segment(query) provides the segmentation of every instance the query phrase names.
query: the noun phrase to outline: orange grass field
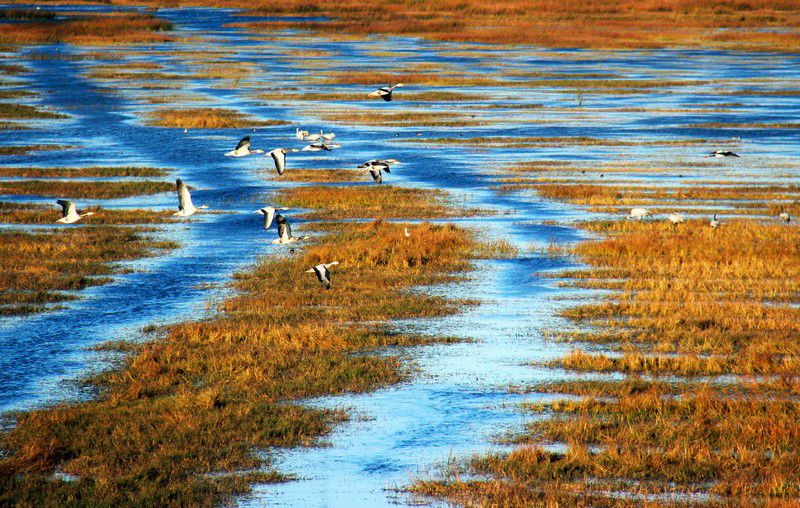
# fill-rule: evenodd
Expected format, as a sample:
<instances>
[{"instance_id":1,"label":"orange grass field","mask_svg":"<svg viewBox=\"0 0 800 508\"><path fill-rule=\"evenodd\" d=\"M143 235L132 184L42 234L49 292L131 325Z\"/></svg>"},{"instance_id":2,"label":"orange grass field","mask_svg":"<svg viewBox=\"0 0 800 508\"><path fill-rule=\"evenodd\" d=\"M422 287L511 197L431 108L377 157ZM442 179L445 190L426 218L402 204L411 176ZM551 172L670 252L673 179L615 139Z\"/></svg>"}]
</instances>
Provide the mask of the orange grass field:
<instances>
[{"instance_id":1,"label":"orange grass field","mask_svg":"<svg viewBox=\"0 0 800 508\"><path fill-rule=\"evenodd\" d=\"M346 417L341 412L310 408L287 401L323 394L372 390L407 378L411 371L398 357L372 354L375 347L445 340L395 333L389 323L391 319L442 316L456 311L464 303L409 290L414 287L454 280L470 267L469 259L496 250L477 241L468 231L449 225L377 222L305 225L318 235L312 243L296 244L296 255L265 257L234 279L238 295L221 303L213 318L170 326L161 339L134 344L113 344L108 347L129 352L121 366L88 381L99 390L97 399L13 415L15 426L0 440L0 504L31 506L75 504L210 505L228 501L233 494L247 491L249 482L281 481L286 478L271 467L271 457L255 450L313 444L330 429L330 424ZM306 269L318 263L338 260L340 264L332 269L333 288L326 291ZM426 208L427 194L386 200L385 216L408 216L400 201ZM293 205L307 208L316 204L294 195ZM56 471L76 475L73 482L52 477ZM387 187L382 192L389 195L415 192ZM409 239L402 234L406 225L414 232ZM353 200L350 215L354 215L359 200Z\"/></svg>"}]
</instances>

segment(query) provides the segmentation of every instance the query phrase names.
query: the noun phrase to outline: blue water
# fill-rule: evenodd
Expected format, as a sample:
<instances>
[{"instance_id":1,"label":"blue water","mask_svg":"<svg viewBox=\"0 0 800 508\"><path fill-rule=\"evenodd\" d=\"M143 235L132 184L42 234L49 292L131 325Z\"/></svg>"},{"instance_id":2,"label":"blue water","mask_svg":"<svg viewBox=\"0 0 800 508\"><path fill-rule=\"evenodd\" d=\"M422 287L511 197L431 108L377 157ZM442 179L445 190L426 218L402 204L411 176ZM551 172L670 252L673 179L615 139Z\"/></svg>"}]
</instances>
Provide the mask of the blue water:
<instances>
[{"instance_id":1,"label":"blue water","mask_svg":"<svg viewBox=\"0 0 800 508\"><path fill-rule=\"evenodd\" d=\"M563 374L528 365L561 356L568 346L544 340L541 332L566 325L557 315L566 298L587 298L587 292L565 291L541 273L571 267L569 260L545 255L538 249L575 242L583 237L572 224L589 216L585 210L544 200L531 192L497 192L499 169L520 160L578 160L600 171L604 162L635 162L644 164L705 162L701 155L718 146L731 146L747 156L686 174L682 182L722 179L761 182L798 175L799 129L729 130L690 127L699 122L793 122L800 113L800 98L722 94L729 90L800 87L800 60L797 56L678 50L606 52L445 44L399 37L339 41L287 31L276 37L255 36L224 25L245 20L229 9L161 9L158 15L174 22L177 32L205 39L136 48L101 48L105 51L139 51L138 60L164 63L165 71L190 75L193 69L185 60L198 50L223 50L225 61L252 68L256 75L223 88L195 78L180 88L209 101L184 105L232 107L261 118L293 121L292 125L245 130L193 131L144 127L141 120L152 106L141 100L148 95L177 93L139 90L128 83L101 83L87 78L92 61L29 59L32 52L83 53L94 49L53 46L24 49L18 59L32 70L24 86L41 94L34 102L71 115L70 120L43 122L34 131L0 131L0 145L48 143L77 146L72 150L3 158L2 164L39 165L149 165L168 168L195 188L193 200L223 214L200 214L182 223L160 227L159 235L180 242L179 250L123 265L134 272L116 277L114 283L80 292L81 299L56 312L0 321L0 412L88 396L72 380L108 365L108 357L86 348L111 340L142 338L142 326L203 318L224 295L232 274L276 250L252 211L266 204L270 192L288 185L277 178L268 159L221 157L246 133L258 149L297 145L294 128L335 130L341 148L328 154L290 154L289 168L348 168L373 157L394 157L404 162L386 177L386 183L447 190L457 204L486 210L487 216L458 220L489 238L506 240L523 249L518 259L480 261L467 281L429 290L482 301L461 314L441 319L396 323L397 328L471 338L465 343L388 350L414 361L420 372L411 382L373 393L308 400L308 404L348 408L353 420L334 429L327 447L274 451L279 469L298 475L301 481L258 487L239 503L246 506L383 506L409 500L392 490L448 458L493 448L494 439L524 424L515 403L539 396L508 395L508 386L548 380ZM573 74L602 73L620 77L697 80L703 84L654 90L652 94L583 94L583 108L575 109L577 93L548 87L481 89L474 102L415 107L463 111L487 121L476 127L371 127L319 122L314 104L262 101L255 96L273 85L370 92L369 86L307 84L322 63L329 70L403 69L422 62L441 63L465 72L502 69ZM395 141L399 137L426 138L474 136L585 136L624 140L708 139L708 143L691 146L546 146L522 149L412 144ZM108 207L176 208L176 196L169 194L99 202ZM481 110L492 103L543 104L543 109ZM410 104L363 101L355 107L403 110ZM674 183L677 174L639 174L642 181ZM329 50L333 55L318 59L295 56L291 50ZM297 235L305 227L288 212ZM397 52L388 61L373 51ZM674 111L706 105L699 113ZM75 9L108 10L105 6L80 6ZM175 48L186 52L174 55L164 53Z\"/></svg>"}]
</instances>

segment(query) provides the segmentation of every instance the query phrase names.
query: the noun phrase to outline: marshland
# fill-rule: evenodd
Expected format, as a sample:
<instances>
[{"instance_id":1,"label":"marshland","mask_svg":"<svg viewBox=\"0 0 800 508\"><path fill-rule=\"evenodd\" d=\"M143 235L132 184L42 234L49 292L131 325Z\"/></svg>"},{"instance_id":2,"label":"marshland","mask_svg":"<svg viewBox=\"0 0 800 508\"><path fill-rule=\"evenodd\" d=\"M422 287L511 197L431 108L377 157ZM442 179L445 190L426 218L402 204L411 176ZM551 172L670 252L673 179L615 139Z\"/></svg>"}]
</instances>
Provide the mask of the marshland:
<instances>
[{"instance_id":1,"label":"marshland","mask_svg":"<svg viewBox=\"0 0 800 508\"><path fill-rule=\"evenodd\" d=\"M356 0L329 4L289 0L251 5L205 0L169 6L128 2L5 6L0 9L0 237L0 504L23 506L143 505L334 506L457 505L462 506L793 505L800 501L799 309L800 105L799 8L793 2L759 1L543 2L396 2L389 11ZM284 244L256 211L269 204L289 222L296 241ZM397 159L380 185L359 165L372 159ZM178 217L177 178L186 184L198 213ZM81 218L65 225L57 200L71 200ZM399 83L390 102L369 96L375 89ZM246 136L254 154L226 158ZM311 268L331 261L326 289ZM283 175L267 153L287 148ZM719 149L739 156L711 157Z\"/></svg>"}]
</instances>

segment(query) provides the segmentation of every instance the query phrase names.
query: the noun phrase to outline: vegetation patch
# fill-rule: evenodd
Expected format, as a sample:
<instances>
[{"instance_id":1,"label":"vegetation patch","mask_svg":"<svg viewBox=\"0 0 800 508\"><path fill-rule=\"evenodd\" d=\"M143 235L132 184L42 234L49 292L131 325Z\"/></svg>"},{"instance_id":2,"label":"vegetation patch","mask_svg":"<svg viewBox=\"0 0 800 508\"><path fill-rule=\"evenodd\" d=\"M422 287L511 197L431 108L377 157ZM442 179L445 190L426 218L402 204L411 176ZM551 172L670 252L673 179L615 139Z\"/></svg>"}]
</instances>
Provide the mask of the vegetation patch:
<instances>
[{"instance_id":1,"label":"vegetation patch","mask_svg":"<svg viewBox=\"0 0 800 508\"><path fill-rule=\"evenodd\" d=\"M27 155L33 152L44 151L57 151L66 150L74 148L73 146L51 145L28 145L24 146L0 146L0 156L8 156Z\"/></svg>"},{"instance_id":2,"label":"vegetation patch","mask_svg":"<svg viewBox=\"0 0 800 508\"><path fill-rule=\"evenodd\" d=\"M66 19L16 18L25 20L20 23L6 23L0 33L0 44L14 44L31 45L65 43L77 45L140 44L169 42L173 38L165 33L173 28L170 23L147 14L114 13L103 15L98 14L66 15Z\"/></svg>"},{"instance_id":3,"label":"vegetation patch","mask_svg":"<svg viewBox=\"0 0 800 508\"><path fill-rule=\"evenodd\" d=\"M4 166L0 168L0 177L47 178L104 177L146 177L165 176L172 170L163 168L124 166L117 167L111 166L76 167L22 167Z\"/></svg>"},{"instance_id":4,"label":"vegetation patch","mask_svg":"<svg viewBox=\"0 0 800 508\"><path fill-rule=\"evenodd\" d=\"M159 109L152 112L147 124L161 127L203 129L248 128L265 126L284 125L290 123L282 120L259 120L233 110L218 108L189 108L185 109Z\"/></svg>"},{"instance_id":5,"label":"vegetation patch","mask_svg":"<svg viewBox=\"0 0 800 508\"><path fill-rule=\"evenodd\" d=\"M144 195L175 191L175 184L170 182L152 181L90 181L36 180L7 180L0 182L0 195L30 195L59 198L84 198L103 199L120 198L140 195Z\"/></svg>"},{"instance_id":6,"label":"vegetation patch","mask_svg":"<svg viewBox=\"0 0 800 508\"><path fill-rule=\"evenodd\" d=\"M20 104L0 103L0 118L9 119L57 119L68 118L68 115L65 115L41 109L35 106Z\"/></svg>"}]
</instances>

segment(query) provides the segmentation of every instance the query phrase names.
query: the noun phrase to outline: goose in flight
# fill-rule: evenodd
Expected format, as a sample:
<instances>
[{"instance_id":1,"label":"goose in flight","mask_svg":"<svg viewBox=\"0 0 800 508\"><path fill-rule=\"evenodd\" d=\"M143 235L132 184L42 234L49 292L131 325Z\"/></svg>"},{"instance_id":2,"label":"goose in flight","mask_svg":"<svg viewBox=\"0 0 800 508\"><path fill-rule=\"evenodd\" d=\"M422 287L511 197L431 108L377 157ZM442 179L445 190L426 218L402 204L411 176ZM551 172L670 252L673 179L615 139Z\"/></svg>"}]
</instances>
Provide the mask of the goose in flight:
<instances>
[{"instance_id":1,"label":"goose in flight","mask_svg":"<svg viewBox=\"0 0 800 508\"><path fill-rule=\"evenodd\" d=\"M779 215L779 219L788 224L789 224L791 219L789 214L785 211L782 211Z\"/></svg>"},{"instance_id":2,"label":"goose in flight","mask_svg":"<svg viewBox=\"0 0 800 508\"><path fill-rule=\"evenodd\" d=\"M628 218L639 219L641 219L649 215L649 211L644 208L638 207L631 209L629 216L628 217Z\"/></svg>"},{"instance_id":3,"label":"goose in flight","mask_svg":"<svg viewBox=\"0 0 800 508\"><path fill-rule=\"evenodd\" d=\"M327 140L325 141L329 141L335 138L336 136L337 135L333 132L328 133L326 134L322 131L320 131L321 138Z\"/></svg>"},{"instance_id":4,"label":"goose in flight","mask_svg":"<svg viewBox=\"0 0 800 508\"><path fill-rule=\"evenodd\" d=\"M296 152L300 150L294 149L288 149L278 148L280 149L275 149L265 154L271 156L274 162L275 167L279 175L283 175L285 170L286 158L286 154L292 152Z\"/></svg>"},{"instance_id":5,"label":"goose in flight","mask_svg":"<svg viewBox=\"0 0 800 508\"><path fill-rule=\"evenodd\" d=\"M333 262L320 264L315 266L308 270L306 270L306 273L315 273L318 279L321 284L325 285L326 289L330 289L331 285L331 280L329 268L340 263L337 261L333 261Z\"/></svg>"},{"instance_id":6,"label":"goose in flight","mask_svg":"<svg viewBox=\"0 0 800 508\"><path fill-rule=\"evenodd\" d=\"M307 140L314 142L319 140L322 136L322 130L319 135L315 133L313 134L306 134L304 139Z\"/></svg>"},{"instance_id":7,"label":"goose in flight","mask_svg":"<svg viewBox=\"0 0 800 508\"><path fill-rule=\"evenodd\" d=\"M670 213L672 214L668 215L667 220L674 226L676 226L684 222L684 218L681 214L677 213Z\"/></svg>"},{"instance_id":8,"label":"goose in flight","mask_svg":"<svg viewBox=\"0 0 800 508\"><path fill-rule=\"evenodd\" d=\"M739 155L732 151L728 150L717 150L710 152L708 156L711 157L740 157Z\"/></svg>"},{"instance_id":9,"label":"goose in flight","mask_svg":"<svg viewBox=\"0 0 800 508\"><path fill-rule=\"evenodd\" d=\"M61 206L62 210L61 213L62 217L55 222L69 224L74 223L80 220L84 217L94 215L94 212L87 212L82 214L78 214L76 206L72 201L66 200L57 200L56 203Z\"/></svg>"},{"instance_id":10,"label":"goose in flight","mask_svg":"<svg viewBox=\"0 0 800 508\"><path fill-rule=\"evenodd\" d=\"M718 215L714 214L712 219L709 223L709 226L713 229L719 228L720 222L717 218L717 216Z\"/></svg>"},{"instance_id":11,"label":"goose in flight","mask_svg":"<svg viewBox=\"0 0 800 508\"><path fill-rule=\"evenodd\" d=\"M206 204L199 207L194 207L188 188L179 177L176 181L176 185L179 202L179 212L173 214L174 216L185 217L193 215L200 209L204 209L208 208Z\"/></svg>"},{"instance_id":12,"label":"goose in flight","mask_svg":"<svg viewBox=\"0 0 800 508\"><path fill-rule=\"evenodd\" d=\"M306 139L309 134L309 131L303 130L298 129L300 128L296 128L296 138L301 141Z\"/></svg>"},{"instance_id":13,"label":"goose in flight","mask_svg":"<svg viewBox=\"0 0 800 508\"><path fill-rule=\"evenodd\" d=\"M278 239L272 241L273 244L289 244L294 242L303 238L304 237L296 237L292 236L290 226L288 222L281 214L275 213L275 220L278 230Z\"/></svg>"},{"instance_id":14,"label":"goose in flight","mask_svg":"<svg viewBox=\"0 0 800 508\"><path fill-rule=\"evenodd\" d=\"M267 206L263 208L254 212L255 213L264 215L264 221L263 226L266 231L271 227L272 223L275 218L277 210L278 211L290 210L288 207L277 207Z\"/></svg>"},{"instance_id":15,"label":"goose in flight","mask_svg":"<svg viewBox=\"0 0 800 508\"><path fill-rule=\"evenodd\" d=\"M392 101L392 96L394 89L404 86L403 83L399 83L389 87L382 87L374 91L369 94L370 97L379 97L385 101Z\"/></svg>"},{"instance_id":16,"label":"goose in flight","mask_svg":"<svg viewBox=\"0 0 800 508\"><path fill-rule=\"evenodd\" d=\"M251 140L249 134L240 140L235 149L224 154L225 156L240 157L258 153L263 153L263 150L251 150Z\"/></svg>"},{"instance_id":17,"label":"goose in flight","mask_svg":"<svg viewBox=\"0 0 800 508\"><path fill-rule=\"evenodd\" d=\"M358 166L358 169L367 169L371 167L380 167L384 171L388 173L392 173L391 172L389 167L394 164L399 164L400 161L393 159L373 159L363 163Z\"/></svg>"},{"instance_id":18,"label":"goose in flight","mask_svg":"<svg viewBox=\"0 0 800 508\"><path fill-rule=\"evenodd\" d=\"M301 151L331 151L336 148L338 148L342 145L334 144L328 144L321 142L314 142L303 148Z\"/></svg>"}]
</instances>

